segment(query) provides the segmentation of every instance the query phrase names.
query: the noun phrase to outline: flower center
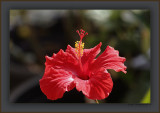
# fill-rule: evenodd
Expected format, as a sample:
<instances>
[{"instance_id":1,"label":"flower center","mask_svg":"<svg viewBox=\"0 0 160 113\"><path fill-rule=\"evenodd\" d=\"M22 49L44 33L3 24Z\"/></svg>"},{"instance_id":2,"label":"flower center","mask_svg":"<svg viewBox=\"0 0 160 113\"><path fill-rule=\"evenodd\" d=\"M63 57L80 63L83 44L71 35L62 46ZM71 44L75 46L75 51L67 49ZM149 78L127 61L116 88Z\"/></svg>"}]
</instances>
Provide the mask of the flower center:
<instances>
[{"instance_id":1,"label":"flower center","mask_svg":"<svg viewBox=\"0 0 160 113\"><path fill-rule=\"evenodd\" d=\"M86 32L82 29L80 29L80 33L78 29L76 32L78 33L80 37L80 41L76 41L75 44L75 50L76 54L79 58L80 59L83 54L84 43L82 43L82 38L83 40L84 36L88 35L88 33L84 33Z\"/></svg>"}]
</instances>

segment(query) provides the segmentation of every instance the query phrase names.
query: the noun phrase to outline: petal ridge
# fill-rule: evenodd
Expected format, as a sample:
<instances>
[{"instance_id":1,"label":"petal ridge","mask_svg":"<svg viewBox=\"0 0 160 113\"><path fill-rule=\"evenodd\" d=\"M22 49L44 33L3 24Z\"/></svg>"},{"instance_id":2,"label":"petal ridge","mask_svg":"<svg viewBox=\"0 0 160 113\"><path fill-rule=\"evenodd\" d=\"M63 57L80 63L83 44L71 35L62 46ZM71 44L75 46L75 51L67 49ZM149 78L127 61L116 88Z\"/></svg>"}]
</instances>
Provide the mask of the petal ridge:
<instances>
[{"instance_id":1,"label":"petal ridge","mask_svg":"<svg viewBox=\"0 0 160 113\"><path fill-rule=\"evenodd\" d=\"M124 64L125 60L126 61L125 57L121 57L119 56L119 52L113 48L109 46L107 46L107 47L103 53L94 61L93 65L91 65L91 69L93 70L97 70L98 68L103 67L106 69L112 69L116 71L117 72L121 71L125 73L126 73L126 68L127 68Z\"/></svg>"}]
</instances>

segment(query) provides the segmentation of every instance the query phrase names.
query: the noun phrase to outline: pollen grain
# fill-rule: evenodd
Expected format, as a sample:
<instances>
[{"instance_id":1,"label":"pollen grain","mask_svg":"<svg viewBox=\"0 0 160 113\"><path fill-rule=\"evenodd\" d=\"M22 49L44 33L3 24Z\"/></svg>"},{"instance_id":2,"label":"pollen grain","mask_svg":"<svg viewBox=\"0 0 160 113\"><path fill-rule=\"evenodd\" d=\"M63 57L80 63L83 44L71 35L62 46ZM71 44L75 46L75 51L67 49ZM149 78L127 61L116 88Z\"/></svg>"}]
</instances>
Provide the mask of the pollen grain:
<instances>
[{"instance_id":1,"label":"pollen grain","mask_svg":"<svg viewBox=\"0 0 160 113\"><path fill-rule=\"evenodd\" d=\"M79 57L81 57L83 54L84 43L80 42L81 41L76 41L75 43L75 47L76 55Z\"/></svg>"}]
</instances>

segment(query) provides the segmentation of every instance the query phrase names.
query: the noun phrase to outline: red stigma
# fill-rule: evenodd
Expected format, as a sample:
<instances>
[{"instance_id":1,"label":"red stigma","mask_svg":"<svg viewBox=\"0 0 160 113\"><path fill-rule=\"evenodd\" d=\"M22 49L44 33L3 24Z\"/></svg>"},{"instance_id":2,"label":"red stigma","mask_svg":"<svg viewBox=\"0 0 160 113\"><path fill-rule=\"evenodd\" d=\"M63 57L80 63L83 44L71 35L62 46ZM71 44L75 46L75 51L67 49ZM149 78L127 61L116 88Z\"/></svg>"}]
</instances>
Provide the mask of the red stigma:
<instances>
[{"instance_id":1,"label":"red stigma","mask_svg":"<svg viewBox=\"0 0 160 113\"><path fill-rule=\"evenodd\" d=\"M82 29L81 28L79 33L79 30L75 31L79 34L81 40L82 40L84 36L88 35L87 31L85 34L85 31Z\"/></svg>"}]
</instances>

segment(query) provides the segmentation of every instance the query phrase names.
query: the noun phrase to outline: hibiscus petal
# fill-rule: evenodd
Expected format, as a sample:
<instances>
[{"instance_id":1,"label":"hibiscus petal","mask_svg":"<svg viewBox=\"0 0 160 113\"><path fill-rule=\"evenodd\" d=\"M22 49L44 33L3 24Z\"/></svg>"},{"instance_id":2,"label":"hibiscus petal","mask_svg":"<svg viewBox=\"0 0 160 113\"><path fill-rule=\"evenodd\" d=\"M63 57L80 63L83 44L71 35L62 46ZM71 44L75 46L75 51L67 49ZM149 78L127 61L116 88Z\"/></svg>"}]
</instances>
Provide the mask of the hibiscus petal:
<instances>
[{"instance_id":1,"label":"hibiscus petal","mask_svg":"<svg viewBox=\"0 0 160 113\"><path fill-rule=\"evenodd\" d=\"M67 52L73 56L74 58L78 59L77 54L76 56L75 48L74 48L69 45L68 44L66 51Z\"/></svg>"},{"instance_id":2,"label":"hibiscus petal","mask_svg":"<svg viewBox=\"0 0 160 113\"><path fill-rule=\"evenodd\" d=\"M48 71L51 67L55 69L62 69L68 71L68 70L74 72L76 76L80 71L79 68L80 68L78 62L78 60L71 54L67 52L65 52L62 50L60 50L55 56L55 53L53 58L53 56L51 57L46 56L46 60L45 65L46 66L45 70L45 74L49 72Z\"/></svg>"},{"instance_id":3,"label":"hibiscus petal","mask_svg":"<svg viewBox=\"0 0 160 113\"><path fill-rule=\"evenodd\" d=\"M113 48L109 46L107 46L106 50L99 56L91 66L92 71L93 70L96 70L100 67L104 67L106 69L112 69L116 71L117 72L121 71L125 73L126 73L126 65L125 67L124 63L126 59L124 57L120 57L119 54L119 52Z\"/></svg>"},{"instance_id":4,"label":"hibiscus petal","mask_svg":"<svg viewBox=\"0 0 160 113\"><path fill-rule=\"evenodd\" d=\"M88 62L91 62L100 52L100 48L102 44L101 41L98 45L93 48L89 49L84 49L82 59L81 57L81 61L83 65Z\"/></svg>"},{"instance_id":5,"label":"hibiscus petal","mask_svg":"<svg viewBox=\"0 0 160 113\"><path fill-rule=\"evenodd\" d=\"M113 87L113 82L111 78L109 73L105 71L101 71L99 70L98 72L90 77L89 80L84 80L77 78L75 78L76 89L79 91L83 91L81 92L90 99L97 100L95 99L100 100L108 97L111 92L111 91Z\"/></svg>"},{"instance_id":6,"label":"hibiscus petal","mask_svg":"<svg viewBox=\"0 0 160 113\"><path fill-rule=\"evenodd\" d=\"M75 86L74 80L74 76L71 72L63 71L65 70L55 69L52 68L48 71L50 71L48 74L47 76L47 74L44 76L43 77L39 82L40 82L40 87L42 91L47 97L48 99L55 100L61 98L62 98L62 97L65 92L65 91L69 91L73 89Z\"/></svg>"}]
</instances>

